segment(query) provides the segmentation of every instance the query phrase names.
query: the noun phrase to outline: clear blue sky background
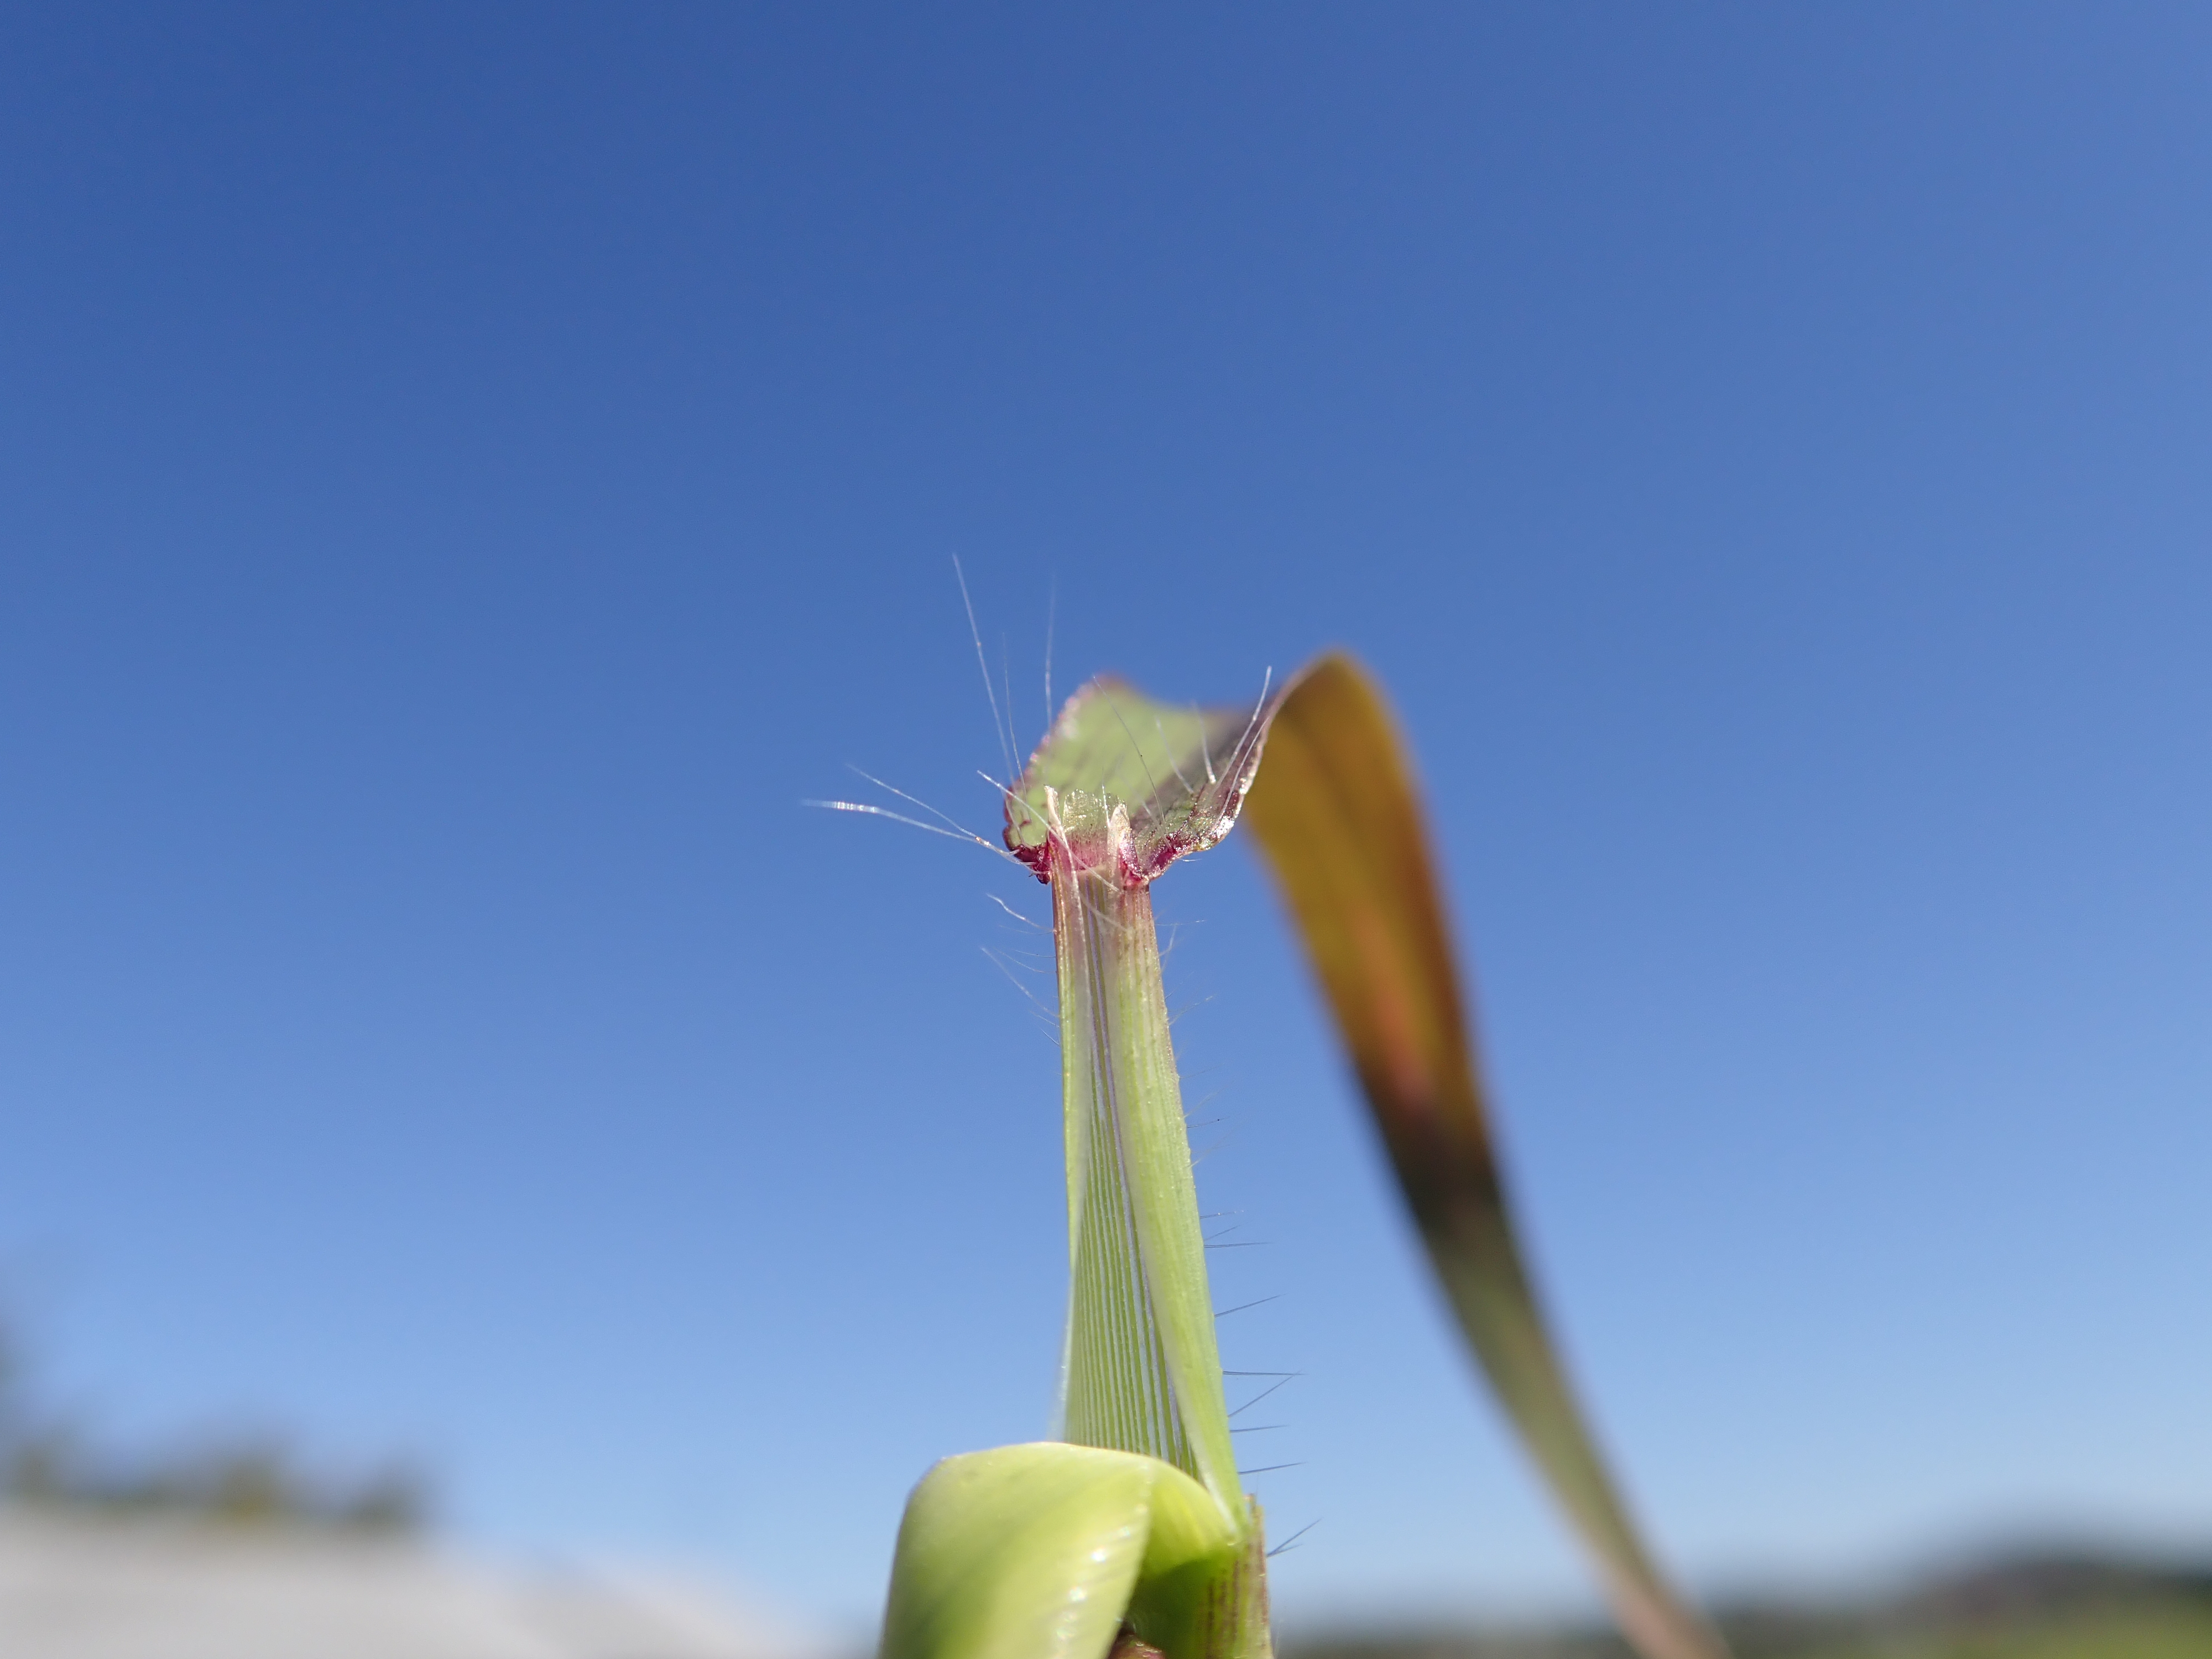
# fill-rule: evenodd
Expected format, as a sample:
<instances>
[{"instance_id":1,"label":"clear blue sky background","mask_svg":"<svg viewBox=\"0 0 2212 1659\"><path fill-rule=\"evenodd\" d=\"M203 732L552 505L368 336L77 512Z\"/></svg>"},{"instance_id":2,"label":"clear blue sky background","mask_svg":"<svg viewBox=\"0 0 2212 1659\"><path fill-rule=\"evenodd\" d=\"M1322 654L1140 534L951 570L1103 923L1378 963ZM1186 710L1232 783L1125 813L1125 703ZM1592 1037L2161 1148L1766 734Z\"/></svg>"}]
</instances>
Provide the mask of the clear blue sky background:
<instances>
[{"instance_id":1,"label":"clear blue sky background","mask_svg":"<svg viewBox=\"0 0 2212 1659\"><path fill-rule=\"evenodd\" d=\"M1043 1431L1062 1293L1054 1054L984 948L1023 950L1039 892L973 848L800 809L864 766L988 829L996 752L949 562L960 556L1031 733L1051 596L1061 680L1109 666L1170 696L1231 698L1332 642L1360 651L1391 685L1424 762L1535 1250L1590 1398L1667 1552L1699 1583L1870 1569L2021 1529L2212 1538L2212 21L2197 7L963 9L13 7L0 25L0 1258L53 1393L124 1440L271 1421L337 1457L413 1449L443 1473L455 1530L501 1546L702 1560L849 1630L872 1617L903 1490L933 1458ZM1269 894L1235 842L1163 884L1188 1068L1220 1124L1203 1192L1272 1246L1224 1257L1231 1364L1301 1370L1255 1461L1279 1532L1322 1522L1277 1575L1288 1617L1572 1596L1583 1578L1440 1323Z\"/></svg>"}]
</instances>

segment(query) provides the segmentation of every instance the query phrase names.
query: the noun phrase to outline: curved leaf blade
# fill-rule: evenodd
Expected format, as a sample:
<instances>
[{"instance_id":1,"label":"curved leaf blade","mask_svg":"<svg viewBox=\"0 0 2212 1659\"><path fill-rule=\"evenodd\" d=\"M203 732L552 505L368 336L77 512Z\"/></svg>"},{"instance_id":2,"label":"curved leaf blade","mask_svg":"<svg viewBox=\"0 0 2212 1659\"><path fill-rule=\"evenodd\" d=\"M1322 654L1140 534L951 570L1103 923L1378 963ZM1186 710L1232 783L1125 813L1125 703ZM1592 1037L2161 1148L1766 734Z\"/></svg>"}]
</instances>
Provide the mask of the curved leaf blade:
<instances>
[{"instance_id":1,"label":"curved leaf blade","mask_svg":"<svg viewBox=\"0 0 2212 1659\"><path fill-rule=\"evenodd\" d=\"M1618 1620L1646 1659L1718 1659L1725 1646L1664 1579L1640 1539L1579 1409L1524 1265L1493 1146L1458 973L1407 749L1374 682L1348 655L1322 657L1286 688L1244 810L1296 921L1435 1269L1498 1398L1567 1515L1600 1564Z\"/></svg>"},{"instance_id":2,"label":"curved leaf blade","mask_svg":"<svg viewBox=\"0 0 2212 1659\"><path fill-rule=\"evenodd\" d=\"M1190 1620L1188 1587L1232 1578L1245 1541L1208 1493L1182 1473L1149 1456L1053 1442L1016 1445L943 1459L913 1491L899 1531L880 1659L1104 1659L1127 1619L1157 1626L1176 1659L1198 1659L1180 1638Z\"/></svg>"}]
</instances>

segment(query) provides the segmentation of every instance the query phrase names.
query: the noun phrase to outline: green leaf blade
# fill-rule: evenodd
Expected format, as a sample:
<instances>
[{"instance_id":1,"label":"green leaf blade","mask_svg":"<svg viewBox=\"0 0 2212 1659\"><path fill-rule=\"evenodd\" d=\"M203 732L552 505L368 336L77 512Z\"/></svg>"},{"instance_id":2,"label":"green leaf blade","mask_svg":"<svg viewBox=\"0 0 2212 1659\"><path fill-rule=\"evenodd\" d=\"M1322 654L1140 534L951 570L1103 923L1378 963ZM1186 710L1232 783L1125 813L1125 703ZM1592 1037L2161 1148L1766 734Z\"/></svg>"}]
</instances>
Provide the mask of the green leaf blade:
<instances>
[{"instance_id":1,"label":"green leaf blade","mask_svg":"<svg viewBox=\"0 0 2212 1659\"><path fill-rule=\"evenodd\" d=\"M1725 1645L1662 1576L1632 1520L1576 1400L1526 1267L1497 1158L1456 963L1408 755L1376 686L1349 657L1334 653L1308 666L1285 691L1247 809L1260 846L1284 893L1438 1277L1500 1402L1600 1569L1621 1628L1648 1659L1718 1659Z\"/></svg>"},{"instance_id":2,"label":"green leaf blade","mask_svg":"<svg viewBox=\"0 0 2212 1659\"><path fill-rule=\"evenodd\" d=\"M1053 1442L1011 1446L942 1460L916 1486L900 1527L880 1659L1103 1659L1126 1621L1175 1659L1208 1659L1206 1609L1235 1577L1245 1542L1207 1492L1179 1471L1151 1457Z\"/></svg>"}]
</instances>

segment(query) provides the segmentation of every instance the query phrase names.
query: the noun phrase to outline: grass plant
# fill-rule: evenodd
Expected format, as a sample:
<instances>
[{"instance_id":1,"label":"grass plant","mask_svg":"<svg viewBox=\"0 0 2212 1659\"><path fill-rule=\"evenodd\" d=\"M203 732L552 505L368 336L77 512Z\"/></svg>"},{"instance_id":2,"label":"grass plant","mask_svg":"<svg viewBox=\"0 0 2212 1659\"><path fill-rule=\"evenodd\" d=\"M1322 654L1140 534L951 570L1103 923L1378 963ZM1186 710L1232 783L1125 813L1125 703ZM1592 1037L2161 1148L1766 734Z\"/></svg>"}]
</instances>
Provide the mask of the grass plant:
<instances>
[{"instance_id":1,"label":"grass plant","mask_svg":"<svg viewBox=\"0 0 2212 1659\"><path fill-rule=\"evenodd\" d=\"M1716 1659L1726 1650L1654 1566L1584 1425L1525 1271L1498 1163L1413 771L1377 688L1356 663L1328 655L1249 708L1200 709L1155 702L1119 681L1095 679L1070 700L1005 799L1006 850L1051 887L1058 981L1071 1270L1058 1439L947 1458L927 1473L908 1502L895 1556L881 1659L1269 1659L1263 1517L1237 1473L1149 889L1177 859L1218 844L1246 806L1312 960L1436 1271L1502 1406L1598 1565L1624 1632L1646 1659Z\"/></svg>"}]
</instances>

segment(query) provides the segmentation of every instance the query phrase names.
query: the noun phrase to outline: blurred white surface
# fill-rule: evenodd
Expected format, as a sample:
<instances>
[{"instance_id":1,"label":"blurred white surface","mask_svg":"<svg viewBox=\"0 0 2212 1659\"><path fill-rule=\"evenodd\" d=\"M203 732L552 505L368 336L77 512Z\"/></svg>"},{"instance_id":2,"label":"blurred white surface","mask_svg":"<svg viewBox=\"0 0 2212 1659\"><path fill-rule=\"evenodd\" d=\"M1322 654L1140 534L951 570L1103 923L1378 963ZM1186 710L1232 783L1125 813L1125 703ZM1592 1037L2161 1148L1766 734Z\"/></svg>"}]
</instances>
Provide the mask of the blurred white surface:
<instances>
[{"instance_id":1,"label":"blurred white surface","mask_svg":"<svg viewBox=\"0 0 2212 1659\"><path fill-rule=\"evenodd\" d=\"M0 1659L813 1659L821 1647L704 1584L675 1576L617 1570L526 1571L494 1566L411 1540L175 1521L100 1520L0 1507Z\"/></svg>"}]
</instances>

